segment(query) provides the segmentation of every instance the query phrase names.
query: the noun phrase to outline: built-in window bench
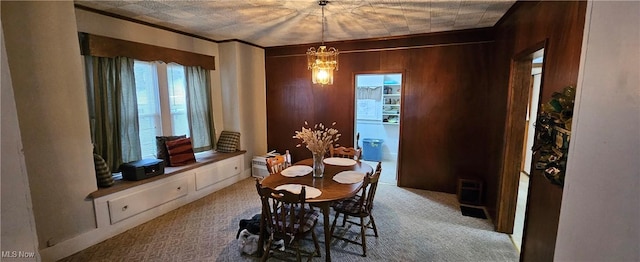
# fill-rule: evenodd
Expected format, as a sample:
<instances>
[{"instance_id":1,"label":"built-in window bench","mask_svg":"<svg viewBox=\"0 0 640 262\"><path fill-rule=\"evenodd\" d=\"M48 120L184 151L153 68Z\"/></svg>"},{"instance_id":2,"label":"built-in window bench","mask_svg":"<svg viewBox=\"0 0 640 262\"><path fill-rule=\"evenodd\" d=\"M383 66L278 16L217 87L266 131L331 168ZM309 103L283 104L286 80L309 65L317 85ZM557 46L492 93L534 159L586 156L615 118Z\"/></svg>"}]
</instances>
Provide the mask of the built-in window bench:
<instances>
[{"instance_id":1,"label":"built-in window bench","mask_svg":"<svg viewBox=\"0 0 640 262\"><path fill-rule=\"evenodd\" d=\"M218 190L233 184L247 177L244 173L244 155L247 151L239 151L231 153L220 153L216 152L200 153L196 155L197 163L180 167L165 167L165 174L138 181L130 181L118 180L112 187L102 188L90 194L89 198L93 200L96 217L97 238L104 240L129 229Z\"/></svg>"},{"instance_id":2,"label":"built-in window bench","mask_svg":"<svg viewBox=\"0 0 640 262\"><path fill-rule=\"evenodd\" d=\"M230 153L221 153L213 151L205 151L207 152L196 153L196 163L184 166L172 167L165 167L165 171L163 175L159 175L154 177L137 181L132 181L122 180L121 176L116 176L115 184L112 187L100 188L96 191L92 192L88 197L92 199L98 198L118 192L134 187L160 180L188 171L204 166L208 165L244 154L247 151L238 151Z\"/></svg>"}]
</instances>

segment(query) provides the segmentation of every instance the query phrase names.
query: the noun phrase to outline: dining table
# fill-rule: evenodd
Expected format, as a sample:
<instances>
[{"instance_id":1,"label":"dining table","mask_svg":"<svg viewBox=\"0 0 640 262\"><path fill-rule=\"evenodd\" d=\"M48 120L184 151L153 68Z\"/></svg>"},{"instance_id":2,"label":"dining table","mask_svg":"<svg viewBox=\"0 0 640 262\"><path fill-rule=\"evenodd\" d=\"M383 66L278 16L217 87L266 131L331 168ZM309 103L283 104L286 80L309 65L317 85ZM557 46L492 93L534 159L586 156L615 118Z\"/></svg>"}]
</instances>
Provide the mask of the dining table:
<instances>
[{"instance_id":1,"label":"dining table","mask_svg":"<svg viewBox=\"0 0 640 262\"><path fill-rule=\"evenodd\" d=\"M323 214L325 247L325 261L331 261L330 248L331 237L329 217L331 203L335 201L351 197L357 194L362 185L362 180L345 182L341 179L334 180L334 176L348 173L365 174L373 172L373 168L369 165L363 162L354 160L350 161L348 159L324 158L324 171L323 176L317 178L313 176L312 172L295 176L283 175L287 169L277 173L271 174L261 181L262 186L275 189L279 186L291 184L299 184L315 188L320 191L320 195L310 198L308 194L306 202L321 209ZM305 159L295 163L291 167L298 165L313 166L313 159ZM259 250L263 250L261 245L264 243L260 243Z\"/></svg>"}]
</instances>

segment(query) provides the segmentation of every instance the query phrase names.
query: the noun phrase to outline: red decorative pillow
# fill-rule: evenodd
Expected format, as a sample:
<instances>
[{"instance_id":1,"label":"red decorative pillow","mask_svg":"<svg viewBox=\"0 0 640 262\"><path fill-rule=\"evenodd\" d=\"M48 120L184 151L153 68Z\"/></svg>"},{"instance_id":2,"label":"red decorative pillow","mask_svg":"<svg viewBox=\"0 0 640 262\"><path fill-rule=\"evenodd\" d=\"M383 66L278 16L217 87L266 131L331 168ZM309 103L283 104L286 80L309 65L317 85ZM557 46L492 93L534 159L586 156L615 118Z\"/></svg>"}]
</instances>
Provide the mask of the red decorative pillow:
<instances>
[{"instance_id":1,"label":"red decorative pillow","mask_svg":"<svg viewBox=\"0 0 640 262\"><path fill-rule=\"evenodd\" d=\"M157 149L156 158L164 160L166 166L169 166L169 155L167 151L166 142L169 141L175 140L177 139L186 138L186 135L182 135L178 136L156 136L156 147Z\"/></svg>"},{"instance_id":2,"label":"red decorative pillow","mask_svg":"<svg viewBox=\"0 0 640 262\"><path fill-rule=\"evenodd\" d=\"M169 159L169 166L180 166L185 165L196 162L191 140L190 138L184 138L168 141L165 143L168 151Z\"/></svg>"}]
</instances>

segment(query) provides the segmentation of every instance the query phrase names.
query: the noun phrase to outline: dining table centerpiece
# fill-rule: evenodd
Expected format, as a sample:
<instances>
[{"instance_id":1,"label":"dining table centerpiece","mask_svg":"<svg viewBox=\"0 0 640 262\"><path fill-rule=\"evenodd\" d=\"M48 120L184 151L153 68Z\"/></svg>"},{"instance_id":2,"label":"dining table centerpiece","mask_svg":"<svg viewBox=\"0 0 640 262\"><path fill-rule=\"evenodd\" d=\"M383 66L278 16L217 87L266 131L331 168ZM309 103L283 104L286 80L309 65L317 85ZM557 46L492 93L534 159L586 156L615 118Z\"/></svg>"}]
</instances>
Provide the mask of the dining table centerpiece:
<instances>
[{"instance_id":1,"label":"dining table centerpiece","mask_svg":"<svg viewBox=\"0 0 640 262\"><path fill-rule=\"evenodd\" d=\"M313 178L319 178L323 177L324 169L324 165L323 160L326 153L330 146L334 144L338 140L341 135L334 127L336 123L332 123L331 127L325 125L321 123L316 124L311 128L305 120L305 124L300 131L295 131L293 138L300 139L302 142L295 147L300 147L303 143L310 150L313 156Z\"/></svg>"}]
</instances>

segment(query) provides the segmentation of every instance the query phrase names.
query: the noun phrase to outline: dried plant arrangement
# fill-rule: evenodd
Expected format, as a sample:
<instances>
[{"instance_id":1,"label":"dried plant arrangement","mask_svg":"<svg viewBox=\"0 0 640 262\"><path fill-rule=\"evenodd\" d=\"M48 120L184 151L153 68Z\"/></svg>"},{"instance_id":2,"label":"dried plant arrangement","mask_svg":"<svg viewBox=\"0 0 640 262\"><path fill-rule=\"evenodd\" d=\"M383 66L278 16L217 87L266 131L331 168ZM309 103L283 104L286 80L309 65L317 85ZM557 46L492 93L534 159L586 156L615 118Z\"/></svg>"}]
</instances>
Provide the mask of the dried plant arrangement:
<instances>
[{"instance_id":1,"label":"dried plant arrangement","mask_svg":"<svg viewBox=\"0 0 640 262\"><path fill-rule=\"evenodd\" d=\"M338 141L341 134L339 134L338 130L332 127L337 123L333 122L331 127L324 126L322 123L316 124L312 128L308 124L306 120L304 125L300 131L295 131L293 138L300 139L302 142L295 147L299 147L305 144L308 149L314 154L324 155L327 151L329 147Z\"/></svg>"}]
</instances>

